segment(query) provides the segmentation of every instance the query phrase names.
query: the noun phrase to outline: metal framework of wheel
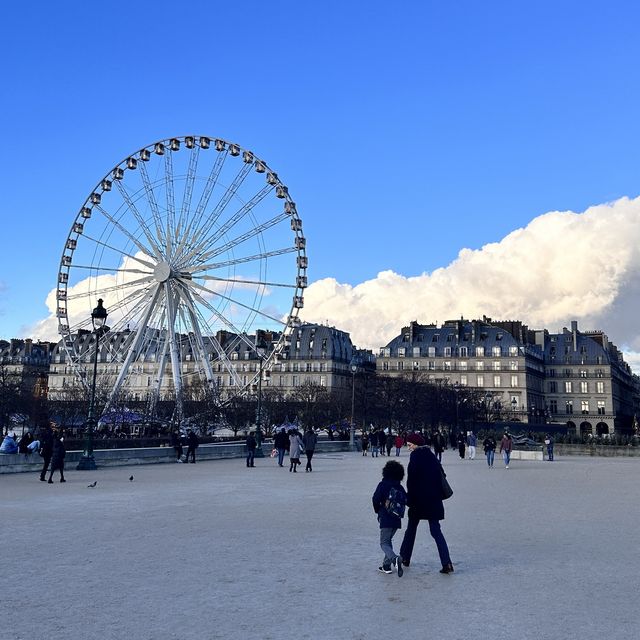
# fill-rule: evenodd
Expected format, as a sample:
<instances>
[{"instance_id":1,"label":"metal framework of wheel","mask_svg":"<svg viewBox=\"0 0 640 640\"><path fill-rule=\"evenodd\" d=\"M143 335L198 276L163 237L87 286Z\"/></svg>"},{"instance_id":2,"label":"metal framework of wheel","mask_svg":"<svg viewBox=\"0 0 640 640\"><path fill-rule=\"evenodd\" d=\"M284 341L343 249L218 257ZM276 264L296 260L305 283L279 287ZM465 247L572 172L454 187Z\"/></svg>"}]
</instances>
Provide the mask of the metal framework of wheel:
<instances>
[{"instance_id":1,"label":"metal framework of wheel","mask_svg":"<svg viewBox=\"0 0 640 640\"><path fill-rule=\"evenodd\" d=\"M141 371L147 374L148 397L157 401L165 378L170 373L178 411L184 388L198 378L215 389L219 375L231 376L237 394L253 385L259 373L253 371L244 385L232 360L233 348L243 341L250 351L257 348L250 336L258 329L274 332L273 350L256 356L268 367L280 351L297 323L306 284L307 255L301 220L285 185L263 160L236 144L205 136L184 136L163 140L145 147L126 157L99 181L77 213L64 246L57 277L57 314L65 351L78 376L86 384L95 347L80 349L76 335L83 329L91 330L91 311L101 297L108 311L110 331L100 341L100 361L115 363L113 386L105 412L128 387L130 378ZM232 343L223 345L216 337L222 331Z\"/></svg>"}]
</instances>

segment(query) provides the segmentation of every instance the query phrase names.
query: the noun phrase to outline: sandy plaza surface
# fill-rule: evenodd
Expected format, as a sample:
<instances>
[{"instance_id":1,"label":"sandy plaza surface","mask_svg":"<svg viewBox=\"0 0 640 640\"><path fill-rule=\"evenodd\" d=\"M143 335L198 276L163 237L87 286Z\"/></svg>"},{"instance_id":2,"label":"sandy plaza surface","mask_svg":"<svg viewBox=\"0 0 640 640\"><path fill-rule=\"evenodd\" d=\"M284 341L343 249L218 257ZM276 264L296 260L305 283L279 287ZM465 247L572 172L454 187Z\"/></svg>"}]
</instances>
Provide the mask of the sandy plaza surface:
<instances>
[{"instance_id":1,"label":"sandy plaza surface","mask_svg":"<svg viewBox=\"0 0 640 640\"><path fill-rule=\"evenodd\" d=\"M99 469L93 472L68 470L66 484L38 482L38 474L26 473L0 476L0 530L4 547L0 580L4 614L0 636L4 640L161 639L355 639L402 638L547 640L640 638L640 609L637 596L640 572L638 545L640 459L563 457L553 462L513 461L506 471L498 457L491 471L480 453L475 461L460 460L455 451L447 450L443 462L455 495L445 503L446 517L442 524L455 568L453 576L440 575L436 549L425 522L420 526L412 563L402 578L377 572L382 558L371 498L386 458L363 457L358 453L317 455L313 473L290 473L269 458L257 460L253 470L240 459ZM399 460L406 465L409 453L404 449ZM399 550L401 531L393 541Z\"/></svg>"}]
</instances>

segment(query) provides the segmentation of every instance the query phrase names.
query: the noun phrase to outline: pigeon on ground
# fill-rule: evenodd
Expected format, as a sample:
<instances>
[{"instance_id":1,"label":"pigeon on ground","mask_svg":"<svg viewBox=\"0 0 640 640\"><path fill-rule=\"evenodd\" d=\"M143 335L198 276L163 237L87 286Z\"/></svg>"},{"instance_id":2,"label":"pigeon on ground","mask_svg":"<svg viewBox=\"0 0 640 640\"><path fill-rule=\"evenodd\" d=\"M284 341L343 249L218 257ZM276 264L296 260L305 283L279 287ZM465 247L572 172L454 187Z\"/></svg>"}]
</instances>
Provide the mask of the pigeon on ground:
<instances>
[{"instance_id":1,"label":"pigeon on ground","mask_svg":"<svg viewBox=\"0 0 640 640\"><path fill-rule=\"evenodd\" d=\"M97 485L97 481L95 481L89 485L88 484L88 488L92 488L96 486Z\"/></svg>"},{"instance_id":2,"label":"pigeon on ground","mask_svg":"<svg viewBox=\"0 0 640 640\"><path fill-rule=\"evenodd\" d=\"M132 474L129 478L129 481L133 482L132 481L134 480L134 476Z\"/></svg>"}]
</instances>

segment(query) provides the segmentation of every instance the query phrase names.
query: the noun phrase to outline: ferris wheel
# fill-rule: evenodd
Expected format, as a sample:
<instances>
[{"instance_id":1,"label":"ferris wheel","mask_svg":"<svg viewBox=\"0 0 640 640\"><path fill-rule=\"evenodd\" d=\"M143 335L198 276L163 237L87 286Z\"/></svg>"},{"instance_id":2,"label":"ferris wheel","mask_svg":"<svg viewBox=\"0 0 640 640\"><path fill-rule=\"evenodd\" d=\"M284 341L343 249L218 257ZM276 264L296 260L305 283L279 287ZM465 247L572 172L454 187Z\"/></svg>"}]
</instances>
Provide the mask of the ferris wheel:
<instances>
[{"instance_id":1,"label":"ferris wheel","mask_svg":"<svg viewBox=\"0 0 640 640\"><path fill-rule=\"evenodd\" d=\"M67 358L86 385L88 364L97 355L104 372L112 373L110 397L105 411L129 388L145 388L146 396L157 399L168 390L179 401L185 388L196 380L215 388L228 381L227 397L244 392L280 352L297 324L307 280L306 241L296 207L285 185L263 160L236 144L205 136L188 135L158 141L127 156L105 175L91 191L75 217L63 249L57 277L57 318ZM109 331L100 340L99 354L82 344L91 329L91 311L100 298L108 310ZM241 377L237 361L238 352L255 352L262 365ZM270 336L267 350L259 355L254 333L262 329Z\"/></svg>"}]
</instances>

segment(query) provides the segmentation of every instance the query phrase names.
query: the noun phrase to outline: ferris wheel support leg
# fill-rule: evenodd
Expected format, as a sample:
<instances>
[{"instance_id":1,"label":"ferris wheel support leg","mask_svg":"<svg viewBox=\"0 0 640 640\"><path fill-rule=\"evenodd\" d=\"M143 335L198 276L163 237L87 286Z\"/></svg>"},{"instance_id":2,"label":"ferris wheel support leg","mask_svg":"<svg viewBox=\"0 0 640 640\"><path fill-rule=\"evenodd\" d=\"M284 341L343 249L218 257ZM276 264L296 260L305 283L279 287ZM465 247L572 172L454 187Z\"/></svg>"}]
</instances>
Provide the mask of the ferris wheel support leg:
<instances>
[{"instance_id":1,"label":"ferris wheel support leg","mask_svg":"<svg viewBox=\"0 0 640 640\"><path fill-rule=\"evenodd\" d=\"M121 368L115 383L102 413L107 413L110 409L127 375L130 366L138 352L145 335L146 328L161 291L160 285L158 286L137 329L133 343L129 349L127 356Z\"/></svg>"},{"instance_id":2,"label":"ferris wheel support leg","mask_svg":"<svg viewBox=\"0 0 640 640\"><path fill-rule=\"evenodd\" d=\"M182 422L183 412L183 391L180 364L180 356L176 340L175 327L177 306L170 288L169 284L165 282L165 293L167 309L167 314L169 338L169 347L171 359L173 381L175 392L176 405L174 414L178 425Z\"/></svg>"}]
</instances>

